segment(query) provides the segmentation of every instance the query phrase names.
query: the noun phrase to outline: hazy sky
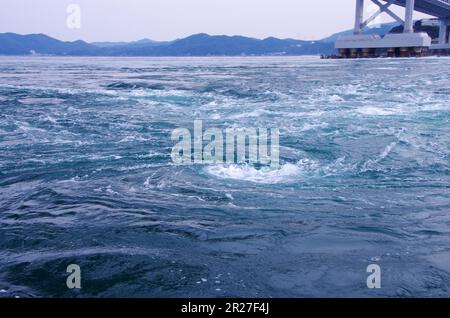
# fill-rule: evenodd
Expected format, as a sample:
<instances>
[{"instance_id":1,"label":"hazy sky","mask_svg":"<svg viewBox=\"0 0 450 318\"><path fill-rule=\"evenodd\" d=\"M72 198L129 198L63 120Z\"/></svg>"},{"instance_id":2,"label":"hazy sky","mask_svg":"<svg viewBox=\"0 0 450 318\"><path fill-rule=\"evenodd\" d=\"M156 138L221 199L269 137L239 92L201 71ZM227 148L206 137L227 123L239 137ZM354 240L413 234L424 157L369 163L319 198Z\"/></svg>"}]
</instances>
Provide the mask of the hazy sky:
<instances>
[{"instance_id":1,"label":"hazy sky","mask_svg":"<svg viewBox=\"0 0 450 318\"><path fill-rule=\"evenodd\" d=\"M270 36L311 40L325 37L333 33L353 27L355 0L0 0L0 32L13 32L22 34L35 33L44 33L63 40L110 41L128 41L146 38L157 40L171 40L193 34L205 32L211 34L242 35L263 38ZM69 29L66 22L68 15L66 11L69 4L78 4L81 9L81 29ZM367 16L375 9L372 5L367 11ZM387 18L383 18L382 22L391 21ZM400 13L404 10L399 8L396 12ZM417 13L416 18L424 17Z\"/></svg>"}]
</instances>

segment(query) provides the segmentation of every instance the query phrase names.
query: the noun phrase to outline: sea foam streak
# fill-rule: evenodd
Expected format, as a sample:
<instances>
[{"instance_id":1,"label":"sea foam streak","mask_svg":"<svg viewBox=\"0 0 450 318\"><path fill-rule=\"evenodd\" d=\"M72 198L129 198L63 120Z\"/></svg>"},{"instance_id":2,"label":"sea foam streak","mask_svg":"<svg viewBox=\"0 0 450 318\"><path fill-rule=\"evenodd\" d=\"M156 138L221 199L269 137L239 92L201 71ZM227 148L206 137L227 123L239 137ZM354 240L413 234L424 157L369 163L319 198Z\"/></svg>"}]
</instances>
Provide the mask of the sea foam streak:
<instances>
[{"instance_id":1,"label":"sea foam streak","mask_svg":"<svg viewBox=\"0 0 450 318\"><path fill-rule=\"evenodd\" d=\"M214 165L206 167L205 169L207 173L213 176L224 179L230 179L253 182L256 183L269 184L284 183L291 182L303 171L299 166L292 164L284 164L278 169L276 169L265 167L258 169L250 165L234 165Z\"/></svg>"}]
</instances>

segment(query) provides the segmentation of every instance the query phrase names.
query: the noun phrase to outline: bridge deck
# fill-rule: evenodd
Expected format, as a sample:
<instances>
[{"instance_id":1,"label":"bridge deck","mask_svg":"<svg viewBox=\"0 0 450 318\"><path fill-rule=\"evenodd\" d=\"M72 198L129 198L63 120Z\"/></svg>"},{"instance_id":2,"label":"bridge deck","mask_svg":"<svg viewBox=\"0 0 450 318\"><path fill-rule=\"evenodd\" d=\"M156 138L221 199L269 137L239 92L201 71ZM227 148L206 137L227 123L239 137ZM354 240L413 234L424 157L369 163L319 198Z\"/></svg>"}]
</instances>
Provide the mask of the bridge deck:
<instances>
[{"instance_id":1,"label":"bridge deck","mask_svg":"<svg viewBox=\"0 0 450 318\"><path fill-rule=\"evenodd\" d=\"M415 9L416 11L431 15L440 18L450 18L450 0L415 0ZM406 7L406 0L397 0L393 2L400 6Z\"/></svg>"}]
</instances>

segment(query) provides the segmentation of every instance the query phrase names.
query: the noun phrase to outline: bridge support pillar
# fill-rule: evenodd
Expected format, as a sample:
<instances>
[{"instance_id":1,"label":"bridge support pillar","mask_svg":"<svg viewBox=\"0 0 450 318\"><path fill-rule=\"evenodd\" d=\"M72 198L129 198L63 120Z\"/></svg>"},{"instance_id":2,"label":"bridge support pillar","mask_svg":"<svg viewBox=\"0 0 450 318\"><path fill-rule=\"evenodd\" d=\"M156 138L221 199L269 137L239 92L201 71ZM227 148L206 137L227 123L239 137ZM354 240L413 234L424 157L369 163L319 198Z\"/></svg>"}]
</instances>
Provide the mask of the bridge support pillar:
<instances>
[{"instance_id":1,"label":"bridge support pillar","mask_svg":"<svg viewBox=\"0 0 450 318\"><path fill-rule=\"evenodd\" d=\"M445 19L441 19L440 22L439 40L439 44L442 45L447 44L447 42L449 39L449 35L447 31L448 25L448 21Z\"/></svg>"},{"instance_id":2,"label":"bridge support pillar","mask_svg":"<svg viewBox=\"0 0 450 318\"><path fill-rule=\"evenodd\" d=\"M415 2L415 0L406 0L405 15L404 33L412 33L414 32L413 17Z\"/></svg>"},{"instance_id":3,"label":"bridge support pillar","mask_svg":"<svg viewBox=\"0 0 450 318\"><path fill-rule=\"evenodd\" d=\"M363 30L364 10L364 0L356 0L356 4L355 21L354 34L357 35L361 34Z\"/></svg>"}]
</instances>

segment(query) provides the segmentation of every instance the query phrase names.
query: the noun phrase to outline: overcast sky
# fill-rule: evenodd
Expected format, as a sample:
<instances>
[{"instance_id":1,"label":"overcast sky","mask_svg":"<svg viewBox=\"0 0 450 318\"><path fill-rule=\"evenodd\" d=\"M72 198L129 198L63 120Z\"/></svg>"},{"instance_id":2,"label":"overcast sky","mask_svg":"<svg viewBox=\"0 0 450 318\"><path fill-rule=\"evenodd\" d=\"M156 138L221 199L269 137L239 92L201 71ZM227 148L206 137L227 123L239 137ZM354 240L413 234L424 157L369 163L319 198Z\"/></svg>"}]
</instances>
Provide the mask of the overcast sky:
<instances>
[{"instance_id":1,"label":"overcast sky","mask_svg":"<svg viewBox=\"0 0 450 318\"><path fill-rule=\"evenodd\" d=\"M281 38L293 38L309 40L320 39L337 32L353 27L355 0L0 0L0 32L13 32L22 34L43 33L63 40L110 41L128 41L146 38L157 40L171 40L202 32L211 34L240 35L262 38L273 36ZM68 17L67 8L69 4L78 4L81 9L81 29L69 29L66 22ZM367 15L374 10L374 6L368 6ZM394 10L400 14L404 9ZM387 17L380 21L391 21ZM417 19L425 16L416 14Z\"/></svg>"}]
</instances>

